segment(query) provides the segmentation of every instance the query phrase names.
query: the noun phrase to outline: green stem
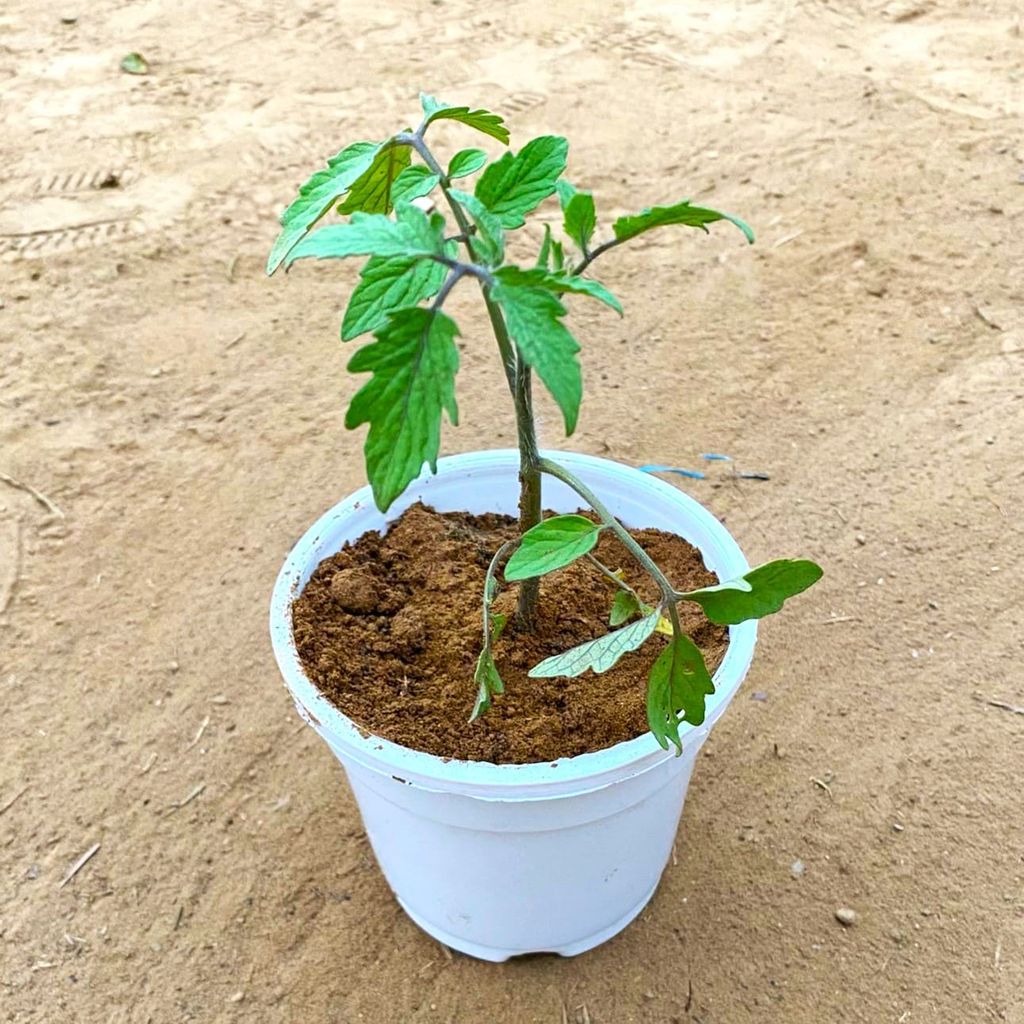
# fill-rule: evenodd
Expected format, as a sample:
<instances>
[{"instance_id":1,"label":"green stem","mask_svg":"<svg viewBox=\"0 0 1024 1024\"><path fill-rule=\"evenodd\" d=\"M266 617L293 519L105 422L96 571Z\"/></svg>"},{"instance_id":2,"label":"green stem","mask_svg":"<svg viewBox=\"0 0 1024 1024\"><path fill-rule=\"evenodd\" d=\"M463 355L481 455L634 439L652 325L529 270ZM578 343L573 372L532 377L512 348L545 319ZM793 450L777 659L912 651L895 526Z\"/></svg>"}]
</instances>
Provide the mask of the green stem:
<instances>
[{"instance_id":1,"label":"green stem","mask_svg":"<svg viewBox=\"0 0 1024 1024\"><path fill-rule=\"evenodd\" d=\"M521 536L542 521L542 480L539 468L539 454L532 405L532 393L531 370L524 360L519 360L516 368L514 393L520 460L519 479L520 483L519 532ZM535 628L540 589L539 576L523 581L520 587L517 608L517 621L521 629L531 631Z\"/></svg>"},{"instance_id":2,"label":"green stem","mask_svg":"<svg viewBox=\"0 0 1024 1024\"><path fill-rule=\"evenodd\" d=\"M473 228L462 207L451 194L451 183L444 171L424 141L421 134L417 132L412 134L404 133L397 138L414 148L428 168L439 177L439 185L457 223L468 253L475 264L477 258L472 242ZM515 376L517 359L515 349L510 340L500 310L490 296L490 287L481 279L483 294L498 346L509 390L514 396L516 392Z\"/></svg>"},{"instance_id":3,"label":"green stem","mask_svg":"<svg viewBox=\"0 0 1024 1024\"><path fill-rule=\"evenodd\" d=\"M498 564L504 554L516 543L515 539L504 542L498 549L490 562L485 578L483 601L483 612L482 617L484 644L485 648L489 648L491 641L491 616L490 609L493 598L492 588L495 584L495 576Z\"/></svg>"},{"instance_id":4,"label":"green stem","mask_svg":"<svg viewBox=\"0 0 1024 1024\"><path fill-rule=\"evenodd\" d=\"M587 553L585 556L606 578L618 588L631 595L635 598L639 605L643 605L642 600L634 589L614 572L604 564L591 553Z\"/></svg>"},{"instance_id":5,"label":"green stem","mask_svg":"<svg viewBox=\"0 0 1024 1024\"><path fill-rule=\"evenodd\" d=\"M670 582L643 549L593 492L570 471L546 458L541 458L537 466L540 471L558 479L577 492L593 509L605 524L612 530L627 549L658 584L664 603L672 611L677 600L677 595Z\"/></svg>"},{"instance_id":6,"label":"green stem","mask_svg":"<svg viewBox=\"0 0 1024 1024\"><path fill-rule=\"evenodd\" d=\"M514 401L520 459L520 512L519 527L521 535L541 521L542 501L542 483L538 465L539 457L532 403L530 368L518 356L500 307L493 299L489 282L480 277L481 288L494 335L499 349L507 382ZM414 134L402 133L401 141L413 147L430 170L438 175L440 187L458 225L469 256L475 263L476 257L472 241L472 226L463 209L450 193L450 181L422 138L422 129ZM517 610L517 620L521 629L532 631L535 626L539 593L539 578L523 581L520 587Z\"/></svg>"},{"instance_id":7,"label":"green stem","mask_svg":"<svg viewBox=\"0 0 1024 1024\"><path fill-rule=\"evenodd\" d=\"M571 276L578 276L599 256L620 244L625 240L611 239L591 251L587 251L584 255L584 257L571 272Z\"/></svg>"}]
</instances>

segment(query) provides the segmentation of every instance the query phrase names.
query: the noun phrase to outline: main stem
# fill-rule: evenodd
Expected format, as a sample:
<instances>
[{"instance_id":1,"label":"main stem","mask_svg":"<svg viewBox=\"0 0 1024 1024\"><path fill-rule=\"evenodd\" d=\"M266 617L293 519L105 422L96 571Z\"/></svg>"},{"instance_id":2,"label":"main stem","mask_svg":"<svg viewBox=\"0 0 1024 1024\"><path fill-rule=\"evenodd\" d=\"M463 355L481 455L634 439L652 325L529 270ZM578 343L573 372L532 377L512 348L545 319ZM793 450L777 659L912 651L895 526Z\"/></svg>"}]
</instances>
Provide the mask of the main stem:
<instances>
[{"instance_id":1,"label":"main stem","mask_svg":"<svg viewBox=\"0 0 1024 1024\"><path fill-rule=\"evenodd\" d=\"M542 508L542 481L539 465L540 460L532 404L531 369L518 355L510 336L501 309L491 296L491 287L481 280L480 284L491 325L499 350L508 385L514 401L520 460L519 479L520 483L519 530L520 535L540 523ZM472 228L463 209L450 193L450 181L422 138L425 123L416 133L402 136L417 152L431 171L438 175L440 187L458 225L471 258L476 259L472 243ZM535 628L539 595L539 577L521 582L517 610L517 621L520 628L530 632Z\"/></svg>"}]
</instances>

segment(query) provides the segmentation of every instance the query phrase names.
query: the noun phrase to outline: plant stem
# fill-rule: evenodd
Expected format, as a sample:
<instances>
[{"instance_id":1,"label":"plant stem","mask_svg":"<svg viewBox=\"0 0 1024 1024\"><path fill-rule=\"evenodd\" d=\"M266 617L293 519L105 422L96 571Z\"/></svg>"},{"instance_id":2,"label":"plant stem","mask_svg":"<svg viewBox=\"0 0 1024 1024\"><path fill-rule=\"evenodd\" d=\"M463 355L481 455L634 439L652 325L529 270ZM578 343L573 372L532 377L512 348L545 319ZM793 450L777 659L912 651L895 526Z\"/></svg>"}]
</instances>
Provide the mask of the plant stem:
<instances>
[{"instance_id":1,"label":"plant stem","mask_svg":"<svg viewBox=\"0 0 1024 1024\"><path fill-rule=\"evenodd\" d=\"M615 239L611 239L591 251L587 251L584 255L584 257L571 272L571 276L578 276L599 256L620 244L625 240Z\"/></svg>"},{"instance_id":2,"label":"plant stem","mask_svg":"<svg viewBox=\"0 0 1024 1024\"><path fill-rule=\"evenodd\" d=\"M410 145L418 154L430 170L439 177L439 185L457 223L470 258L475 262L476 256L472 242L473 228L460 204L455 200L450 191L451 183L444 171L422 138L423 125L416 133L403 133L396 137L400 142ZM501 312L491 297L488 285L481 279L484 298L497 342L509 390L514 396L516 392L515 376L517 359L515 349L509 338ZM502 326L499 331L498 320Z\"/></svg>"},{"instance_id":3,"label":"plant stem","mask_svg":"<svg viewBox=\"0 0 1024 1024\"><path fill-rule=\"evenodd\" d=\"M539 467L539 456L532 405L532 387L530 366L520 359L516 368L514 393L520 460L519 480L520 484L519 531L521 535L540 523L542 514L542 479ZM520 628L531 632L535 628L540 587L540 579L536 577L522 581L518 595L517 621Z\"/></svg>"},{"instance_id":4,"label":"plant stem","mask_svg":"<svg viewBox=\"0 0 1024 1024\"><path fill-rule=\"evenodd\" d=\"M570 471L548 459L541 457L538 463L538 470L560 480L578 493L593 509L605 524L612 530L627 549L658 584L664 602L671 611L677 600L677 595L670 582L643 549L593 492Z\"/></svg>"},{"instance_id":5,"label":"plant stem","mask_svg":"<svg viewBox=\"0 0 1024 1024\"><path fill-rule=\"evenodd\" d=\"M538 466L539 456L532 402L531 373L529 366L518 357L501 310L492 297L490 282L477 273L494 335L499 349L508 385L514 401L520 459L520 473L519 531L521 535L541 521L542 501L542 480ZM429 169L439 177L439 185L458 225L465 245L471 259L476 260L472 239L473 228L461 206L450 193L450 181L422 138L422 126L415 134L403 133L398 139L414 148ZM539 591L539 578L524 580L520 587L517 610L517 622L521 629L532 631L535 625Z\"/></svg>"},{"instance_id":6,"label":"plant stem","mask_svg":"<svg viewBox=\"0 0 1024 1024\"><path fill-rule=\"evenodd\" d=\"M605 565L591 553L587 553L585 556L608 580L618 588L631 595L642 605L643 603L636 591L613 571Z\"/></svg>"}]
</instances>

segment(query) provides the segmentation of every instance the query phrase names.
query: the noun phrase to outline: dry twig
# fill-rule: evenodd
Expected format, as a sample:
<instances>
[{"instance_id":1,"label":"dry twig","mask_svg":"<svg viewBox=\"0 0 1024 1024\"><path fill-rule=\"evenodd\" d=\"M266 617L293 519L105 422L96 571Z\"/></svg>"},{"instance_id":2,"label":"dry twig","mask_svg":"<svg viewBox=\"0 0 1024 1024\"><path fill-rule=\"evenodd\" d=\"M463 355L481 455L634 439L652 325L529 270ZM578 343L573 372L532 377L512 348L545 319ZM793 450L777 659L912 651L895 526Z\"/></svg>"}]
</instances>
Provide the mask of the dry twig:
<instances>
[{"instance_id":1,"label":"dry twig","mask_svg":"<svg viewBox=\"0 0 1024 1024\"><path fill-rule=\"evenodd\" d=\"M21 570L21 530L19 521L14 519L14 541L13 546L14 556L10 563L6 579L0 582L0 614L6 612L15 591Z\"/></svg>"},{"instance_id":2,"label":"dry twig","mask_svg":"<svg viewBox=\"0 0 1024 1024\"><path fill-rule=\"evenodd\" d=\"M994 330L999 331L1004 331L1003 326L993 319L983 309L979 304L975 303L973 307L976 315L984 324Z\"/></svg>"},{"instance_id":3,"label":"dry twig","mask_svg":"<svg viewBox=\"0 0 1024 1024\"><path fill-rule=\"evenodd\" d=\"M27 784L4 804L0 808L0 816L7 812L21 797L28 790L29 786Z\"/></svg>"},{"instance_id":4,"label":"dry twig","mask_svg":"<svg viewBox=\"0 0 1024 1024\"><path fill-rule=\"evenodd\" d=\"M200 725L193 739L186 748L186 750L192 749L199 741L203 735L210 722L210 717L208 714Z\"/></svg>"},{"instance_id":5,"label":"dry twig","mask_svg":"<svg viewBox=\"0 0 1024 1024\"><path fill-rule=\"evenodd\" d=\"M29 485L17 480L0 470L0 480L15 488L23 491L31 496L52 514L65 519L65 513L46 495Z\"/></svg>"},{"instance_id":6,"label":"dry twig","mask_svg":"<svg viewBox=\"0 0 1024 1024\"><path fill-rule=\"evenodd\" d=\"M93 857L100 849L101 845L98 841L84 853L69 870L63 879L59 884L58 888L63 889Z\"/></svg>"},{"instance_id":7,"label":"dry twig","mask_svg":"<svg viewBox=\"0 0 1024 1024\"><path fill-rule=\"evenodd\" d=\"M829 795L830 799L834 799L832 791L828 783L816 777L811 777L810 781L818 787L825 791Z\"/></svg>"},{"instance_id":8,"label":"dry twig","mask_svg":"<svg viewBox=\"0 0 1024 1024\"><path fill-rule=\"evenodd\" d=\"M1024 706L1016 705L1002 701L983 697L979 695L975 694L974 699L981 703L1016 714L1024 715Z\"/></svg>"},{"instance_id":9,"label":"dry twig","mask_svg":"<svg viewBox=\"0 0 1024 1024\"><path fill-rule=\"evenodd\" d=\"M804 230L802 229L782 237L773 243L773 248L778 248L798 238L804 234Z\"/></svg>"},{"instance_id":10,"label":"dry twig","mask_svg":"<svg viewBox=\"0 0 1024 1024\"><path fill-rule=\"evenodd\" d=\"M204 791L207 783L203 782L194 787L184 799L177 803L172 804L170 807L171 813L187 805Z\"/></svg>"}]
</instances>

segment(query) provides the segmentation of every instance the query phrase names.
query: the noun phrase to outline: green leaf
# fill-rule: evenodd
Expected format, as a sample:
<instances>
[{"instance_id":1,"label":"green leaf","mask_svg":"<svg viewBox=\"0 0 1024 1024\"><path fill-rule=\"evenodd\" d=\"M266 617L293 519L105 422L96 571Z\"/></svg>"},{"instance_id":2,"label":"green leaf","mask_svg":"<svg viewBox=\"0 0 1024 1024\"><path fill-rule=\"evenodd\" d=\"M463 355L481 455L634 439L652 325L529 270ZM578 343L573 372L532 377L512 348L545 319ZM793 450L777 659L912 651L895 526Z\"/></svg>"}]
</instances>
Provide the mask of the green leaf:
<instances>
[{"instance_id":1,"label":"green leaf","mask_svg":"<svg viewBox=\"0 0 1024 1024\"><path fill-rule=\"evenodd\" d=\"M465 177L480 169L487 162L487 155L485 151L475 148L460 150L454 155L448 165L447 176L449 180Z\"/></svg>"},{"instance_id":2,"label":"green leaf","mask_svg":"<svg viewBox=\"0 0 1024 1024\"><path fill-rule=\"evenodd\" d=\"M149 64L145 57L137 52L132 52L125 55L121 60L119 65L121 70L129 74L136 75L144 75L148 74L150 69Z\"/></svg>"},{"instance_id":3,"label":"green leaf","mask_svg":"<svg viewBox=\"0 0 1024 1024\"><path fill-rule=\"evenodd\" d=\"M460 122L496 139L504 145L508 144L510 136L502 117L482 109L472 110L466 106L454 106L438 100L429 94L421 93L420 98L425 117L424 128L438 119L450 119Z\"/></svg>"},{"instance_id":4,"label":"green leaf","mask_svg":"<svg viewBox=\"0 0 1024 1024\"><path fill-rule=\"evenodd\" d=\"M340 258L356 255L370 255L388 257L427 258L444 254L444 219L439 213L428 217L421 209L402 202L396 207L394 220L383 214L354 213L349 223L325 226L302 239L284 258L286 268L301 258Z\"/></svg>"},{"instance_id":5,"label":"green leaf","mask_svg":"<svg viewBox=\"0 0 1024 1024\"><path fill-rule=\"evenodd\" d=\"M705 717L705 698L714 693L714 686L700 650L686 634L677 634L670 642L668 650L671 656L670 675L672 708L674 712L682 711L686 722L694 726L702 724Z\"/></svg>"},{"instance_id":6,"label":"green leaf","mask_svg":"<svg viewBox=\"0 0 1024 1024\"><path fill-rule=\"evenodd\" d=\"M504 693L504 685L495 663L490 647L485 647L479 654L474 673L474 680L478 685L477 695L469 721L472 722L490 709L493 695Z\"/></svg>"},{"instance_id":7,"label":"green leaf","mask_svg":"<svg viewBox=\"0 0 1024 1024\"><path fill-rule=\"evenodd\" d=\"M707 232L706 224L724 220L729 221L741 230L751 244L755 241L752 229L742 220L732 215L710 209L691 206L688 200L669 206L657 206L645 209L638 214L618 218L612 226L616 239L624 241L657 227L676 224L696 227Z\"/></svg>"},{"instance_id":8,"label":"green leaf","mask_svg":"<svg viewBox=\"0 0 1024 1024\"><path fill-rule=\"evenodd\" d=\"M784 559L766 563L735 579L713 586L682 594L683 598L700 604L711 621L723 625L732 625L751 619L757 619L780 610L785 600L807 589L823 576L823 570L813 561Z\"/></svg>"},{"instance_id":9,"label":"green leaf","mask_svg":"<svg viewBox=\"0 0 1024 1024\"><path fill-rule=\"evenodd\" d=\"M411 150L408 145L389 140L379 148L370 166L353 182L347 195L337 211L346 215L358 211L387 214L393 208L392 187L399 175L408 168L411 162Z\"/></svg>"},{"instance_id":10,"label":"green leaf","mask_svg":"<svg viewBox=\"0 0 1024 1024\"><path fill-rule=\"evenodd\" d=\"M550 266L552 242L552 235L550 225L545 224L543 240L538 255L536 263L536 268L550 271Z\"/></svg>"},{"instance_id":11,"label":"green leaf","mask_svg":"<svg viewBox=\"0 0 1024 1024\"><path fill-rule=\"evenodd\" d=\"M515 541L505 541L492 558L485 576L484 589L483 612L484 645L478 658L473 678L478 683L478 692L469 721L471 723L490 708L493 695L504 693L504 685L494 661L492 648L502 634L507 621L505 615L491 612L491 604L497 592L498 586L494 574L501 556Z\"/></svg>"},{"instance_id":12,"label":"green leaf","mask_svg":"<svg viewBox=\"0 0 1024 1024\"><path fill-rule=\"evenodd\" d=\"M268 258L266 273L273 274L288 254L316 222L326 214L334 204L371 165L382 143L364 142L352 143L329 160L327 168L317 172L301 186L298 197L287 207L281 217L282 230L275 242Z\"/></svg>"},{"instance_id":13,"label":"green leaf","mask_svg":"<svg viewBox=\"0 0 1024 1024\"><path fill-rule=\"evenodd\" d=\"M441 177L422 165L413 165L405 168L394 181L390 190L392 204L410 201L428 194L436 187Z\"/></svg>"},{"instance_id":14,"label":"green leaf","mask_svg":"<svg viewBox=\"0 0 1024 1024\"><path fill-rule=\"evenodd\" d=\"M661 747L667 748L669 739L681 753L681 742L679 737L680 711L688 724L698 726L704 722L706 697L714 693L714 685L705 665L702 653L686 634L676 634L659 655L649 673L647 701L648 722Z\"/></svg>"},{"instance_id":15,"label":"green leaf","mask_svg":"<svg viewBox=\"0 0 1024 1024\"><path fill-rule=\"evenodd\" d=\"M500 220L477 197L453 188L450 193L453 198L466 209L473 219L477 229L472 242L474 253L485 263L493 266L501 263L504 256L504 231Z\"/></svg>"},{"instance_id":16,"label":"green leaf","mask_svg":"<svg viewBox=\"0 0 1024 1024\"><path fill-rule=\"evenodd\" d=\"M344 423L349 430L368 422L370 426L364 448L367 472L378 508L384 512L421 471L425 462L436 472L442 409L454 425L458 417L453 381L460 362L454 340L459 331L454 321L440 311L414 308L393 312L385 325L375 332L376 341L358 351L347 366L351 372L373 372L373 376L352 399Z\"/></svg>"},{"instance_id":17,"label":"green leaf","mask_svg":"<svg viewBox=\"0 0 1024 1024\"><path fill-rule=\"evenodd\" d=\"M546 574L569 564L577 558L590 551L595 546L602 526L580 515L569 514L555 516L541 522L524 533L518 547L506 564L504 575L510 581L529 579Z\"/></svg>"},{"instance_id":18,"label":"green leaf","mask_svg":"<svg viewBox=\"0 0 1024 1024\"><path fill-rule=\"evenodd\" d=\"M522 226L524 217L555 191L557 181L565 168L569 143L564 138L555 136L543 136L532 140L517 154L507 153L487 167L476 183L475 195L498 216L504 227L510 229Z\"/></svg>"},{"instance_id":19,"label":"green leaf","mask_svg":"<svg viewBox=\"0 0 1024 1024\"><path fill-rule=\"evenodd\" d=\"M609 620L610 626L619 626L633 618L640 613L641 609L640 603L635 595L625 590L618 590L614 597Z\"/></svg>"},{"instance_id":20,"label":"green leaf","mask_svg":"<svg viewBox=\"0 0 1024 1024\"><path fill-rule=\"evenodd\" d=\"M559 272L563 271L565 262L564 257L564 249L563 245L560 241L554 240L551 246L551 262L552 268L555 272Z\"/></svg>"},{"instance_id":21,"label":"green leaf","mask_svg":"<svg viewBox=\"0 0 1024 1024\"><path fill-rule=\"evenodd\" d=\"M547 658L530 670L529 677L542 678L557 676L578 676L589 669L598 674L607 671L626 653L640 647L654 632L660 612L656 612L620 629L579 645L563 653Z\"/></svg>"},{"instance_id":22,"label":"green leaf","mask_svg":"<svg viewBox=\"0 0 1024 1024\"><path fill-rule=\"evenodd\" d=\"M437 262L416 257L395 256L387 257L374 256L369 259L360 272L360 281L351 294L341 328L342 340L347 341L369 331L374 331L385 324L390 313L396 310L413 306L437 293L443 284L448 271L445 266Z\"/></svg>"},{"instance_id":23,"label":"green leaf","mask_svg":"<svg viewBox=\"0 0 1024 1024\"><path fill-rule=\"evenodd\" d=\"M596 216L594 200L591 191L577 191L568 181L560 180L556 185L563 213L565 232L583 253L588 252L588 246L596 226Z\"/></svg>"},{"instance_id":24,"label":"green leaf","mask_svg":"<svg viewBox=\"0 0 1024 1024\"><path fill-rule=\"evenodd\" d=\"M585 294L602 302L622 315L622 307L616 297L601 284L595 280L574 275L545 270L541 267L525 269L514 266L507 266L497 271L495 276L504 283L516 286L540 288L559 294L567 292Z\"/></svg>"},{"instance_id":25,"label":"green leaf","mask_svg":"<svg viewBox=\"0 0 1024 1024\"><path fill-rule=\"evenodd\" d=\"M499 282L492 290L492 297L502 308L510 333L526 363L535 369L561 409L567 436L575 430L582 395L582 379L577 354L579 345L560 321L567 311L554 295L541 288L515 286Z\"/></svg>"}]
</instances>

